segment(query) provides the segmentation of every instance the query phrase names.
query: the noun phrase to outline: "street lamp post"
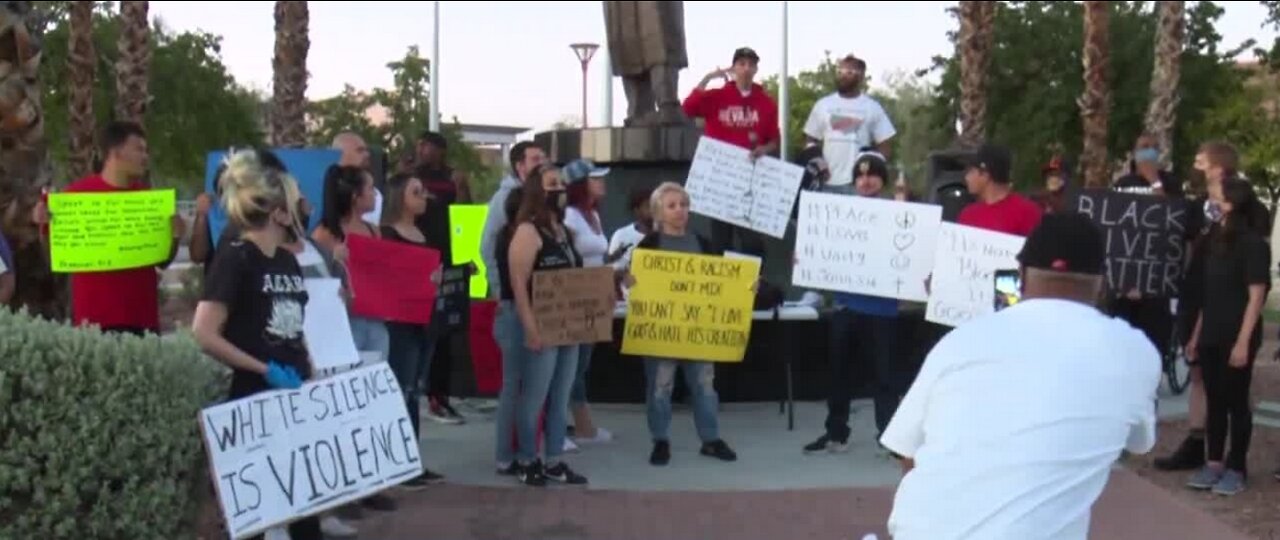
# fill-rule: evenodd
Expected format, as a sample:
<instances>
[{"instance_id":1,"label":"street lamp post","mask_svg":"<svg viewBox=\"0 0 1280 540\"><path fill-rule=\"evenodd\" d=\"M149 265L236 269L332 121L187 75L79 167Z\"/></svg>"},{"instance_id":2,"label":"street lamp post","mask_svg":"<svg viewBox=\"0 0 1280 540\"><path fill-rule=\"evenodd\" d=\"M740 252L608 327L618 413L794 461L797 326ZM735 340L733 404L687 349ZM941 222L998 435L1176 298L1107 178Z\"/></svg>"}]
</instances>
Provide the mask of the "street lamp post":
<instances>
[{"instance_id":1,"label":"street lamp post","mask_svg":"<svg viewBox=\"0 0 1280 540\"><path fill-rule=\"evenodd\" d=\"M584 129L588 127L587 114L587 84L588 66L590 61L599 47L599 45L594 43L575 43L570 45L580 62L582 70L582 126Z\"/></svg>"}]
</instances>

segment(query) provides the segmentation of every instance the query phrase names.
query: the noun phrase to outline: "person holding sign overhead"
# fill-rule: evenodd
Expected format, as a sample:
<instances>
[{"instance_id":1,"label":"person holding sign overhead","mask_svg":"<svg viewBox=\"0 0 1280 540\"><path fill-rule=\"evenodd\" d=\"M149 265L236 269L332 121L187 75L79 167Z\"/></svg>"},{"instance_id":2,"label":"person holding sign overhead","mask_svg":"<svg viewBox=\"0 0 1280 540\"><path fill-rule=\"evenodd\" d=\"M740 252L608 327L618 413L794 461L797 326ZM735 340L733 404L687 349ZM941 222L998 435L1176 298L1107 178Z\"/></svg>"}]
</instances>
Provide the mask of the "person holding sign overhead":
<instances>
[{"instance_id":1,"label":"person holding sign overhead","mask_svg":"<svg viewBox=\"0 0 1280 540\"><path fill-rule=\"evenodd\" d=\"M589 481L559 459L564 450L569 396L576 372L579 345L547 346L541 340L533 308L532 285L534 272L582 267L581 259L563 222L567 201L565 185L560 170L550 165L539 165L531 169L523 186L523 197L511 230L509 247L497 246L501 306L495 325L495 335L503 352L503 382L500 394L497 427L498 461L502 462L510 454L504 443L509 441L511 418L515 421L518 444L516 460L508 466L525 486L544 486L548 480L581 486ZM545 463L537 458L537 422L545 403L544 449Z\"/></svg>"},{"instance_id":2,"label":"person holding sign overhead","mask_svg":"<svg viewBox=\"0 0 1280 540\"><path fill-rule=\"evenodd\" d=\"M228 399L235 400L273 389L295 389L312 376L312 366L303 335L304 310L308 299L302 271L294 254L284 248L289 229L299 229L295 210L301 192L292 177L262 165L262 159L257 151L242 151L228 155L225 169L218 180L222 193L222 203L231 221L240 230L240 237L216 252L192 325L195 340L207 354L231 368L233 372ZM318 517L312 516L291 523L287 529L292 540L319 540L323 538Z\"/></svg>"},{"instance_id":3,"label":"person holding sign overhead","mask_svg":"<svg viewBox=\"0 0 1280 540\"><path fill-rule=\"evenodd\" d=\"M171 218L172 241L168 258L156 265L129 269L97 272L75 272L70 275L73 319L76 326L96 324L106 331L140 335L160 332L157 267L166 268L177 252L179 240L184 234L185 223L175 211ZM101 148L103 163L100 172L78 180L66 188L65 193L120 193L147 190L143 180L147 172L148 154L146 135L137 123L117 121L108 124L102 133ZM43 225L57 216L37 211L37 225Z\"/></svg>"},{"instance_id":4,"label":"person holding sign overhead","mask_svg":"<svg viewBox=\"0 0 1280 540\"><path fill-rule=\"evenodd\" d=\"M654 444L649 460L653 466L666 466L670 459L669 429L672 415L671 400L677 368L682 370L693 401L695 423L701 443L700 454L726 461L736 461L736 453L720 438L718 426L718 395L714 386L714 362L663 359L650 357L645 359L646 387L646 404L649 430ZM721 252L688 228L690 201L688 193L678 184L666 181L654 190L651 201L655 230L643 239L636 248L721 256ZM635 278L628 272L625 279L628 287L635 287Z\"/></svg>"},{"instance_id":5,"label":"person holding sign overhead","mask_svg":"<svg viewBox=\"0 0 1280 540\"><path fill-rule=\"evenodd\" d=\"M742 47L734 51L731 68L713 70L704 78L683 102L683 112L690 118L701 118L705 121L704 136L750 150L750 158L754 160L762 156L776 154L780 143L777 105L760 84L753 82L758 69L759 56L752 48ZM756 256L764 256L764 243L759 233L726 222L712 219L712 240L720 250L732 249L734 236L738 236L742 243L741 251ZM719 88L707 91L706 86L715 79L722 79L725 83Z\"/></svg>"}]
</instances>

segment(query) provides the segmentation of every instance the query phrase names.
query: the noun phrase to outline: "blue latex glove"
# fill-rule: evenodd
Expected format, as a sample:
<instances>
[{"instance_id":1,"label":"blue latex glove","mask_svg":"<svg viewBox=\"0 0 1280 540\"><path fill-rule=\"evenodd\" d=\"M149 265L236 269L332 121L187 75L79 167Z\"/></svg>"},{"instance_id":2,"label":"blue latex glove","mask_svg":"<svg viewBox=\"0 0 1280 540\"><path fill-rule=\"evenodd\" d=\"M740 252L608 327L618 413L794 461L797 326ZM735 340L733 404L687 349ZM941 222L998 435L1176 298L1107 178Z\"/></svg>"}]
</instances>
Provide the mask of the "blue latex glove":
<instances>
[{"instance_id":1,"label":"blue latex glove","mask_svg":"<svg viewBox=\"0 0 1280 540\"><path fill-rule=\"evenodd\" d=\"M272 388L281 389L296 389L301 387L302 383L301 379L293 367L284 365L272 360L268 362L268 369L265 377L268 383Z\"/></svg>"}]
</instances>

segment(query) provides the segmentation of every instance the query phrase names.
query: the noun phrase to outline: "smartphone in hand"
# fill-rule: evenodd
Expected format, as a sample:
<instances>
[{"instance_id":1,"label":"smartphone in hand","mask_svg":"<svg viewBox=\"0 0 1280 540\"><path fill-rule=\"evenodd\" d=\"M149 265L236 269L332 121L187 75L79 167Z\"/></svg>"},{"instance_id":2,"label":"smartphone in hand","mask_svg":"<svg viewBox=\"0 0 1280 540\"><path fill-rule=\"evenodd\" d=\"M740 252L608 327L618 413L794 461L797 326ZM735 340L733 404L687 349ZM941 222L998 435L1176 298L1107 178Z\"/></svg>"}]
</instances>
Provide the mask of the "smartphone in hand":
<instances>
[{"instance_id":1,"label":"smartphone in hand","mask_svg":"<svg viewBox=\"0 0 1280 540\"><path fill-rule=\"evenodd\" d=\"M994 309L998 311L1016 304L1020 301L1022 288L1020 271L1014 269L997 270L994 274Z\"/></svg>"}]
</instances>

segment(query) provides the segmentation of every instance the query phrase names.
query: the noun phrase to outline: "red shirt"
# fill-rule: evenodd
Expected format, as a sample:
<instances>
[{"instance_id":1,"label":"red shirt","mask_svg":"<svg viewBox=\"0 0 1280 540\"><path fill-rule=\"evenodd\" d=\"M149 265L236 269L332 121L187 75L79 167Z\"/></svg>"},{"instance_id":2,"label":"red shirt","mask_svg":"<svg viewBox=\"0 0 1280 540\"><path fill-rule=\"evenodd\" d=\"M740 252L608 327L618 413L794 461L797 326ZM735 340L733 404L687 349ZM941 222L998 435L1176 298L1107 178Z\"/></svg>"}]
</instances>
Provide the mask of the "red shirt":
<instances>
[{"instance_id":1,"label":"red shirt","mask_svg":"<svg viewBox=\"0 0 1280 540\"><path fill-rule=\"evenodd\" d=\"M704 134L714 139L750 149L780 139L777 105L759 84L753 84L750 94L744 97L735 84L728 84L723 87L712 90L695 90L683 101L683 112L690 118L703 118L705 122ZM754 146L751 140L751 132L757 136Z\"/></svg>"},{"instance_id":2,"label":"red shirt","mask_svg":"<svg viewBox=\"0 0 1280 540\"><path fill-rule=\"evenodd\" d=\"M1009 193L1006 197L993 204L987 204L979 201L971 203L963 209L958 217L959 224L999 232L1026 237L1038 226L1043 213L1040 206L1016 193Z\"/></svg>"},{"instance_id":3,"label":"red shirt","mask_svg":"<svg viewBox=\"0 0 1280 540\"><path fill-rule=\"evenodd\" d=\"M96 324L105 329L123 327L142 329L160 333L158 293L159 277L155 267L148 266L134 269L113 271L76 273L70 275L73 321L76 326ZM66 193L85 192L136 191L146 189L142 183L134 182L126 189L117 188L107 183L101 176L93 175L75 182L66 189Z\"/></svg>"}]
</instances>

